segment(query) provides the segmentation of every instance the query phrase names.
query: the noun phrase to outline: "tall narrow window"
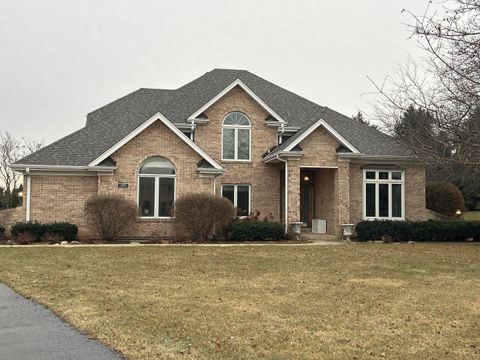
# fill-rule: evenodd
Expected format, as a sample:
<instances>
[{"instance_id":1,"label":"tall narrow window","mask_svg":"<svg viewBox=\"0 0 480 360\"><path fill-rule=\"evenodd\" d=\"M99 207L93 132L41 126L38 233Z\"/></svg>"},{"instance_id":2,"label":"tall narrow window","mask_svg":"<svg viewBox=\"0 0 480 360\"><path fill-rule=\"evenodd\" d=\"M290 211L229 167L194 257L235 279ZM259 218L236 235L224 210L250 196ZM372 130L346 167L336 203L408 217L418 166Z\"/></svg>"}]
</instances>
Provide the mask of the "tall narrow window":
<instances>
[{"instance_id":1,"label":"tall narrow window","mask_svg":"<svg viewBox=\"0 0 480 360\"><path fill-rule=\"evenodd\" d=\"M404 219L404 171L378 170L365 170L363 179L364 183L364 218L369 219Z\"/></svg>"},{"instance_id":2,"label":"tall narrow window","mask_svg":"<svg viewBox=\"0 0 480 360\"><path fill-rule=\"evenodd\" d=\"M153 157L144 161L139 170L138 181L138 205L140 209L141 217L152 218L168 218L172 216L173 206L175 199L175 187L176 173L174 165L168 160L162 157Z\"/></svg>"},{"instance_id":3,"label":"tall narrow window","mask_svg":"<svg viewBox=\"0 0 480 360\"><path fill-rule=\"evenodd\" d=\"M246 115L240 112L232 112L227 115L223 121L222 130L222 160L231 160L246 161L250 160L251 127L250 121Z\"/></svg>"},{"instance_id":4,"label":"tall narrow window","mask_svg":"<svg viewBox=\"0 0 480 360\"><path fill-rule=\"evenodd\" d=\"M250 213L250 185L222 185L222 196L230 200L236 209L237 216L248 216Z\"/></svg>"}]
</instances>

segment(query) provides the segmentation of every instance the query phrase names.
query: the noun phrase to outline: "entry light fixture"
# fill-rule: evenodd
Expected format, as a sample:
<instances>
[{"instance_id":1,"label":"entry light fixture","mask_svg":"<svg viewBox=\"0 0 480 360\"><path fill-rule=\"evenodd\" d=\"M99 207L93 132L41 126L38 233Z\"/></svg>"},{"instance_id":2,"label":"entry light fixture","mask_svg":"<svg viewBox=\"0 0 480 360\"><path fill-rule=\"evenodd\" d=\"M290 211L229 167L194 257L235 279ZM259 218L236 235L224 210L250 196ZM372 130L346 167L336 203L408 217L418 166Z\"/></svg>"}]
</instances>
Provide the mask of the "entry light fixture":
<instances>
[{"instance_id":1,"label":"entry light fixture","mask_svg":"<svg viewBox=\"0 0 480 360\"><path fill-rule=\"evenodd\" d=\"M304 177L304 181L307 182L310 180L308 175L305 175Z\"/></svg>"}]
</instances>

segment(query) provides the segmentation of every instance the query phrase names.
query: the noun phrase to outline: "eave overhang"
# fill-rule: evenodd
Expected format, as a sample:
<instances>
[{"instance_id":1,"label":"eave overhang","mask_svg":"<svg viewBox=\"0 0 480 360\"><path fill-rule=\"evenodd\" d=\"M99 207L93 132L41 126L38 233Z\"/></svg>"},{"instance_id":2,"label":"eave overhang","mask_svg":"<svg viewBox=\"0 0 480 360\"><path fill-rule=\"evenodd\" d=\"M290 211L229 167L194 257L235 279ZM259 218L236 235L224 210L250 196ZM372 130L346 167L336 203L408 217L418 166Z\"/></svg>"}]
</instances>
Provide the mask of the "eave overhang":
<instances>
[{"instance_id":1,"label":"eave overhang","mask_svg":"<svg viewBox=\"0 0 480 360\"><path fill-rule=\"evenodd\" d=\"M12 164L8 166L13 170L20 172L24 174L26 173L39 172L59 172L70 173L74 172L83 173L112 173L118 168L115 166L75 166L53 165L47 165L25 164Z\"/></svg>"}]
</instances>

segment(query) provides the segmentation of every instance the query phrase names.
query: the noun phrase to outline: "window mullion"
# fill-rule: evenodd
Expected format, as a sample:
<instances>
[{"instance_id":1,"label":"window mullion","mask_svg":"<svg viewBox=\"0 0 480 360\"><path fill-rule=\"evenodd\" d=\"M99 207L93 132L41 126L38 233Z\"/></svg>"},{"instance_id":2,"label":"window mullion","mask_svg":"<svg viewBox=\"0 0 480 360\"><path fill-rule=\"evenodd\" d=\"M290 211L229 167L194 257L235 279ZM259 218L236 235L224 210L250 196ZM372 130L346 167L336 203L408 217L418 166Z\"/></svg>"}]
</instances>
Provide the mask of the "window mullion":
<instances>
[{"instance_id":1,"label":"window mullion","mask_svg":"<svg viewBox=\"0 0 480 360\"><path fill-rule=\"evenodd\" d=\"M393 195L392 188L392 183L389 183L388 186L388 197L389 201L388 212L388 217L391 218L392 218L393 201L392 193Z\"/></svg>"},{"instance_id":2,"label":"window mullion","mask_svg":"<svg viewBox=\"0 0 480 360\"><path fill-rule=\"evenodd\" d=\"M379 184L377 181L375 184L375 216L376 218L380 218L379 209Z\"/></svg>"},{"instance_id":3,"label":"window mullion","mask_svg":"<svg viewBox=\"0 0 480 360\"><path fill-rule=\"evenodd\" d=\"M234 207L237 207L237 185L234 185Z\"/></svg>"},{"instance_id":4,"label":"window mullion","mask_svg":"<svg viewBox=\"0 0 480 360\"><path fill-rule=\"evenodd\" d=\"M235 128L234 131L234 159L237 160L238 158L238 128Z\"/></svg>"},{"instance_id":5,"label":"window mullion","mask_svg":"<svg viewBox=\"0 0 480 360\"><path fill-rule=\"evenodd\" d=\"M155 177L155 187L154 194L155 198L154 201L154 217L159 217L159 177Z\"/></svg>"}]
</instances>

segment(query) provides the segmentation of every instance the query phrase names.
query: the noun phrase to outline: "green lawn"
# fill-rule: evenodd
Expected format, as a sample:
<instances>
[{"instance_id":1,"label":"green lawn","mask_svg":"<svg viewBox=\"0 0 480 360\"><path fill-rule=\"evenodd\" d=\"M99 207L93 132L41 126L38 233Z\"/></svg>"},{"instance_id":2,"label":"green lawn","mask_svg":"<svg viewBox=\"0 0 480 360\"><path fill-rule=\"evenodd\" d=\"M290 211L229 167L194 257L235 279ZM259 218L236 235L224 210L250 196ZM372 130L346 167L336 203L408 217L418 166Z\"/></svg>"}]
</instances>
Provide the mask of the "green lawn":
<instances>
[{"instance_id":1,"label":"green lawn","mask_svg":"<svg viewBox=\"0 0 480 360\"><path fill-rule=\"evenodd\" d=\"M131 359L451 359L480 359L480 246L476 244L387 244L365 243L336 246L193 247L72 247L0 248L0 280L22 293L49 307L79 328L118 350Z\"/></svg>"}]
</instances>

